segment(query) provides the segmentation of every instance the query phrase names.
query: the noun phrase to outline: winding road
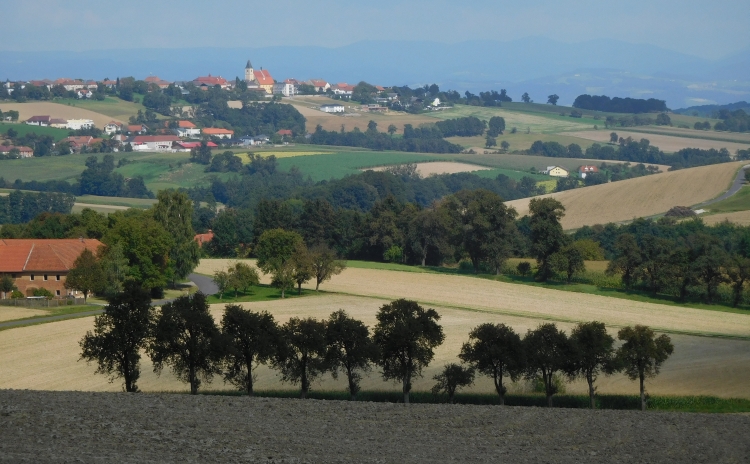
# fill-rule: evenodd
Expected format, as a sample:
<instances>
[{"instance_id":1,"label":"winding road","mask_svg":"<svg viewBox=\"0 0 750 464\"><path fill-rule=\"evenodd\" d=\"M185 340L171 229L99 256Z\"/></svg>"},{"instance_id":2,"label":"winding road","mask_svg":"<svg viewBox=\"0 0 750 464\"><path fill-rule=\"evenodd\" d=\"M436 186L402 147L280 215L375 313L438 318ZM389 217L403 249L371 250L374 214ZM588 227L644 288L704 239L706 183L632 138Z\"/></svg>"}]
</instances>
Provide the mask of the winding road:
<instances>
[{"instance_id":1,"label":"winding road","mask_svg":"<svg viewBox=\"0 0 750 464\"><path fill-rule=\"evenodd\" d=\"M0 323L0 329L44 323L52 322L69 319L99 315L103 313L105 309L97 309L95 310L63 315L51 316L10 321ZM207 295L211 295L218 292L218 288L212 279L209 277L197 274L189 274L188 279L197 285L199 291ZM166 299L162 300L154 300L152 304L158 306L174 300Z\"/></svg>"},{"instance_id":2,"label":"winding road","mask_svg":"<svg viewBox=\"0 0 750 464\"><path fill-rule=\"evenodd\" d=\"M726 199L734 195L745 185L746 179L745 173L745 169L750 168L750 165L744 165L738 172L737 176L733 182L729 190L720 196L714 199L699 204L694 206L693 209L710 205Z\"/></svg>"}]
</instances>

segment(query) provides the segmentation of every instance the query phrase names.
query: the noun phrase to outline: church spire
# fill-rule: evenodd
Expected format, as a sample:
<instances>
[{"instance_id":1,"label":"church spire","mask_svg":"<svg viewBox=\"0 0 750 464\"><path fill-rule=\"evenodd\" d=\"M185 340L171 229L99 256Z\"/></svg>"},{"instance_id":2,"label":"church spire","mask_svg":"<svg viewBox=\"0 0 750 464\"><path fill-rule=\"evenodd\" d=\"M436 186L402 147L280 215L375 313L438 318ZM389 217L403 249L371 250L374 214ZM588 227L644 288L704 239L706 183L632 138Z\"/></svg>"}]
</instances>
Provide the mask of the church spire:
<instances>
[{"instance_id":1,"label":"church spire","mask_svg":"<svg viewBox=\"0 0 750 464\"><path fill-rule=\"evenodd\" d=\"M253 67L249 59L247 62L246 69L252 69Z\"/></svg>"}]
</instances>

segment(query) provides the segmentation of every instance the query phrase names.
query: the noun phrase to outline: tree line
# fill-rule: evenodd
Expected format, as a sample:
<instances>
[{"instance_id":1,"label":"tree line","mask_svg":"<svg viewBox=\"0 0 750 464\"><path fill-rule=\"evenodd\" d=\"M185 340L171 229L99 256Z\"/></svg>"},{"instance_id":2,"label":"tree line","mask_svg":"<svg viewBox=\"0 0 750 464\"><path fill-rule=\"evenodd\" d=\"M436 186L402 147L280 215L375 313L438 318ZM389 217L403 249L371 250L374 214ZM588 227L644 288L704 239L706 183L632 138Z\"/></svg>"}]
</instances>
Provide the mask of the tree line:
<instances>
[{"instance_id":1,"label":"tree line","mask_svg":"<svg viewBox=\"0 0 750 464\"><path fill-rule=\"evenodd\" d=\"M39 193L23 192L16 190L5 196L0 196L0 224L22 224L30 221L43 213L52 213L69 214L75 202L75 198L73 195L61 193ZM2 178L0 178L0 187L3 186Z\"/></svg>"},{"instance_id":2,"label":"tree line","mask_svg":"<svg viewBox=\"0 0 750 464\"><path fill-rule=\"evenodd\" d=\"M197 394L201 385L218 376L250 396L254 395L254 371L260 365L268 365L279 372L282 382L299 385L301 398L305 398L315 381L327 373L346 376L347 390L353 401L360 390L360 380L376 366L383 379L401 384L404 404L409 402L412 383L434 359L434 350L446 340L439 314L433 309L426 309L414 301L399 299L383 305L376 314L377 323L372 331L362 322L351 317L343 310L334 311L327 320L292 318L281 326L269 312L254 312L237 305L226 305L219 325L210 313L206 297L203 293L181 297L156 309L151 306L148 292L133 283L123 292L112 297L103 314L95 318L94 330L87 332L80 342L83 360L97 363L97 372L123 381L125 392L137 392L142 350L150 357L158 375L168 366L177 378L189 384L191 394ZM621 329L617 338L624 343L617 349L603 322L578 323L569 336L552 323L544 323L521 338L512 328L502 324L486 323L472 329L458 356L462 364L449 363L434 379L437 383L433 392L446 392L451 403L458 388L470 385L476 372L492 378L502 405L507 390L503 379L541 379L550 408L561 376L586 379L591 407L595 407L596 380L600 376L622 371L632 380L639 380L641 408L646 409L645 379L656 375L674 350L670 338L638 325Z\"/></svg>"},{"instance_id":3,"label":"tree line","mask_svg":"<svg viewBox=\"0 0 750 464\"><path fill-rule=\"evenodd\" d=\"M668 110L665 101L652 98L648 99L640 99L613 97L583 94L578 96L573 103L573 108L606 112L621 113L637 113L664 112Z\"/></svg>"},{"instance_id":4,"label":"tree line","mask_svg":"<svg viewBox=\"0 0 750 464\"><path fill-rule=\"evenodd\" d=\"M358 147L379 150L395 150L409 152L440 153L459 153L464 149L459 145L453 144L443 139L443 134L438 130L425 130L421 128L413 128L410 124L404 125L404 137L393 137L396 130L395 125L390 125L388 132L381 132L377 130L377 123L370 120L367 131L362 131L355 127L352 131L346 132L326 131L319 124L309 138L309 143L320 145L329 145Z\"/></svg>"}]
</instances>

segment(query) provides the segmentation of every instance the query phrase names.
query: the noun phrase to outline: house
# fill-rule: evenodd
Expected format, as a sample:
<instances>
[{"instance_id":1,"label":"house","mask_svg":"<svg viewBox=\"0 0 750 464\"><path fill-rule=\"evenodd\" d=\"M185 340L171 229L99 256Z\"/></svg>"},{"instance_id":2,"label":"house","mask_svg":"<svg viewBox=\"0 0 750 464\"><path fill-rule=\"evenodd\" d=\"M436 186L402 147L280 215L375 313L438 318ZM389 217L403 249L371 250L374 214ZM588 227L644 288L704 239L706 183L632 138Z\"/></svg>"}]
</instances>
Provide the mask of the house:
<instances>
[{"instance_id":1,"label":"house","mask_svg":"<svg viewBox=\"0 0 750 464\"><path fill-rule=\"evenodd\" d=\"M344 105L340 104L326 104L320 106L320 110L327 113L343 113L345 110Z\"/></svg>"},{"instance_id":2,"label":"house","mask_svg":"<svg viewBox=\"0 0 750 464\"><path fill-rule=\"evenodd\" d=\"M52 85L53 85L52 81L46 79L44 80L33 80L29 82L29 84L40 88L45 87L48 89L46 90L51 90Z\"/></svg>"},{"instance_id":3,"label":"house","mask_svg":"<svg viewBox=\"0 0 750 464\"><path fill-rule=\"evenodd\" d=\"M96 138L89 136L70 136L66 138L61 140L61 142L69 142L71 149L75 152L80 152L83 147L88 147L103 140L100 138Z\"/></svg>"},{"instance_id":4,"label":"house","mask_svg":"<svg viewBox=\"0 0 750 464\"><path fill-rule=\"evenodd\" d=\"M45 127L50 125L50 121L51 117L49 116L33 116L27 120L26 124L30 125L43 126Z\"/></svg>"},{"instance_id":5,"label":"house","mask_svg":"<svg viewBox=\"0 0 750 464\"><path fill-rule=\"evenodd\" d=\"M30 147L22 146L6 146L0 145L0 155L8 156L12 151L17 150L18 158L29 158L33 157L33 151Z\"/></svg>"},{"instance_id":6,"label":"house","mask_svg":"<svg viewBox=\"0 0 750 464\"><path fill-rule=\"evenodd\" d=\"M291 137L293 136L293 132L291 130L287 129L282 129L278 131L276 133L282 137Z\"/></svg>"},{"instance_id":7,"label":"house","mask_svg":"<svg viewBox=\"0 0 750 464\"><path fill-rule=\"evenodd\" d=\"M203 135L206 135L212 137L231 139L234 135L234 131L221 128L203 128L201 131Z\"/></svg>"},{"instance_id":8,"label":"house","mask_svg":"<svg viewBox=\"0 0 750 464\"><path fill-rule=\"evenodd\" d=\"M581 178L585 179L588 174L598 173L599 169L595 166L591 165L586 165L579 167L578 171Z\"/></svg>"},{"instance_id":9,"label":"house","mask_svg":"<svg viewBox=\"0 0 750 464\"><path fill-rule=\"evenodd\" d=\"M104 128L104 132L109 135L114 134L120 132L122 132L123 128L123 124L115 121L111 121L105 125Z\"/></svg>"},{"instance_id":10,"label":"house","mask_svg":"<svg viewBox=\"0 0 750 464\"><path fill-rule=\"evenodd\" d=\"M558 166L548 166L546 170L543 173L550 176L557 177L567 177L569 174L569 172L563 168Z\"/></svg>"},{"instance_id":11,"label":"house","mask_svg":"<svg viewBox=\"0 0 750 464\"><path fill-rule=\"evenodd\" d=\"M296 95L296 88L293 84L284 82L285 83L278 83L274 84L273 89L273 94L278 95L282 95L286 97L290 97Z\"/></svg>"},{"instance_id":12,"label":"house","mask_svg":"<svg viewBox=\"0 0 750 464\"><path fill-rule=\"evenodd\" d=\"M148 130L148 128L144 125L128 125L126 129L126 132L130 135L134 135L145 134Z\"/></svg>"},{"instance_id":13,"label":"house","mask_svg":"<svg viewBox=\"0 0 750 464\"><path fill-rule=\"evenodd\" d=\"M199 247L202 247L204 243L206 243L210 242L214 238L214 234L210 228L207 233L201 234L197 234L194 236L194 240L198 243Z\"/></svg>"},{"instance_id":14,"label":"house","mask_svg":"<svg viewBox=\"0 0 750 464\"><path fill-rule=\"evenodd\" d=\"M65 78L61 78L53 82L54 85L60 85L64 87L68 91L72 91L76 92L83 89L87 89L90 87L97 88L96 82L91 81L89 84L81 80L74 80Z\"/></svg>"},{"instance_id":15,"label":"house","mask_svg":"<svg viewBox=\"0 0 750 464\"><path fill-rule=\"evenodd\" d=\"M63 129L67 129L68 125L68 120L64 119L53 118L55 119L50 119L50 127Z\"/></svg>"},{"instance_id":16,"label":"house","mask_svg":"<svg viewBox=\"0 0 750 464\"><path fill-rule=\"evenodd\" d=\"M107 79L107 80L102 81L102 85L103 85L109 89L113 89L117 87L117 82L115 79L114 81L112 80Z\"/></svg>"},{"instance_id":17,"label":"house","mask_svg":"<svg viewBox=\"0 0 750 464\"><path fill-rule=\"evenodd\" d=\"M172 151L174 142L181 142L180 137L173 135L157 135L153 136L137 135L126 138L125 143L129 143L134 151Z\"/></svg>"},{"instance_id":18,"label":"house","mask_svg":"<svg viewBox=\"0 0 750 464\"><path fill-rule=\"evenodd\" d=\"M35 289L44 288L56 296L61 297L68 295L78 295L78 292L65 288L66 277L74 265L75 261L86 248L96 254L102 243L94 239L82 239L0 239L0 274L9 274L20 292L28 296L32 296Z\"/></svg>"},{"instance_id":19,"label":"house","mask_svg":"<svg viewBox=\"0 0 750 464\"><path fill-rule=\"evenodd\" d=\"M346 96L351 96L355 87L356 86L345 83L339 83L332 86L331 89L335 95Z\"/></svg>"},{"instance_id":20,"label":"house","mask_svg":"<svg viewBox=\"0 0 750 464\"><path fill-rule=\"evenodd\" d=\"M173 142L172 147L173 151L180 152L190 152L194 148L198 148L201 146L201 142L189 142L179 141L177 142ZM209 141L207 143L207 147L211 149L218 148L218 145L213 142Z\"/></svg>"},{"instance_id":21,"label":"house","mask_svg":"<svg viewBox=\"0 0 750 464\"><path fill-rule=\"evenodd\" d=\"M75 130L88 129L94 128L94 124L93 120L87 119L71 119L67 121L66 128L71 130Z\"/></svg>"},{"instance_id":22,"label":"house","mask_svg":"<svg viewBox=\"0 0 750 464\"><path fill-rule=\"evenodd\" d=\"M329 83L322 79L312 79L308 81L307 80L307 84L312 86L313 87L314 87L316 92L324 92L328 90L331 86Z\"/></svg>"},{"instance_id":23,"label":"house","mask_svg":"<svg viewBox=\"0 0 750 464\"><path fill-rule=\"evenodd\" d=\"M91 98L93 94L89 89L81 89L77 91L76 92L77 98L80 99L87 98Z\"/></svg>"},{"instance_id":24,"label":"house","mask_svg":"<svg viewBox=\"0 0 750 464\"><path fill-rule=\"evenodd\" d=\"M168 88L171 84L172 83L164 80L163 80L156 76L149 76L144 79L145 82L149 84L149 85L154 84L163 90L164 89Z\"/></svg>"},{"instance_id":25,"label":"house","mask_svg":"<svg viewBox=\"0 0 750 464\"><path fill-rule=\"evenodd\" d=\"M240 145L245 146L256 146L264 144L269 142L270 138L265 135L259 135L255 136L246 136L240 138Z\"/></svg>"},{"instance_id":26,"label":"house","mask_svg":"<svg viewBox=\"0 0 750 464\"><path fill-rule=\"evenodd\" d=\"M209 74L208 76L198 77L192 81L195 86L200 88L203 90L214 87L218 85L223 89L227 89L231 87L228 81L220 76L218 77L212 76Z\"/></svg>"},{"instance_id":27,"label":"house","mask_svg":"<svg viewBox=\"0 0 750 464\"><path fill-rule=\"evenodd\" d=\"M200 138L201 130L191 122L186 120L181 120L177 122L177 127L172 129L172 132L177 135L184 138ZM165 125L169 125L166 122Z\"/></svg>"}]
</instances>

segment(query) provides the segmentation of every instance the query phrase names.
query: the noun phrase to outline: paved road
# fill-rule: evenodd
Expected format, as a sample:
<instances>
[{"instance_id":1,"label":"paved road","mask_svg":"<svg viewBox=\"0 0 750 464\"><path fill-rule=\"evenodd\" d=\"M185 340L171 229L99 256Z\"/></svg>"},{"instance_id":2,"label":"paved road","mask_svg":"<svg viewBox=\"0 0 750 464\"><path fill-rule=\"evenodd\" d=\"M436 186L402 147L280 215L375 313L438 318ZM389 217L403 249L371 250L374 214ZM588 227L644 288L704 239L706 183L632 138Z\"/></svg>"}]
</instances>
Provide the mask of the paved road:
<instances>
[{"instance_id":1,"label":"paved road","mask_svg":"<svg viewBox=\"0 0 750 464\"><path fill-rule=\"evenodd\" d=\"M692 208L694 209L698 209L709 205L726 199L734 195L744 186L746 181L745 174L745 169L750 167L750 165L746 165L741 169L739 170L738 174L729 190L725 193L719 197L697 205Z\"/></svg>"},{"instance_id":2,"label":"paved road","mask_svg":"<svg viewBox=\"0 0 750 464\"><path fill-rule=\"evenodd\" d=\"M98 315L104 312L103 308L90 311L70 314L44 317L4 322L0 323L0 329L35 324L51 322L75 318ZM207 295L218 293L218 288L210 277L197 274L191 274L187 277L194 282L200 291ZM152 305L161 305L173 300L165 299L163 300L156 300L152 301Z\"/></svg>"}]
</instances>

